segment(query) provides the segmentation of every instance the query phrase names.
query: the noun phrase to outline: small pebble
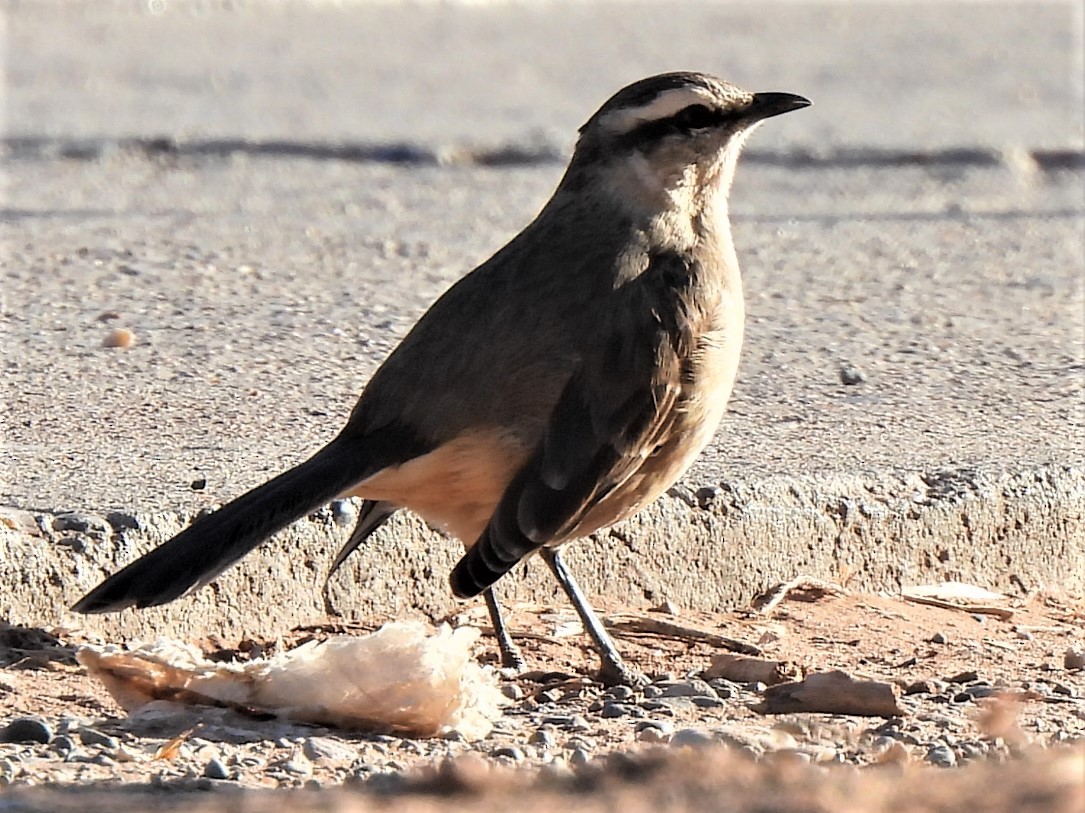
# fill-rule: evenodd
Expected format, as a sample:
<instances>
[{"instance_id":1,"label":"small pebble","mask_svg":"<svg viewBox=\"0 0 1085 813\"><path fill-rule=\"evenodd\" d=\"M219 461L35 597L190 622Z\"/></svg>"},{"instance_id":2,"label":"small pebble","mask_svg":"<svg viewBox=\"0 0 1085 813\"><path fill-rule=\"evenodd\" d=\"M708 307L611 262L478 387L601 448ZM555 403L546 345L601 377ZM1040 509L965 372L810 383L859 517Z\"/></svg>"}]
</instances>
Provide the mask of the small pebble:
<instances>
[{"instance_id":1,"label":"small pebble","mask_svg":"<svg viewBox=\"0 0 1085 813\"><path fill-rule=\"evenodd\" d=\"M302 752L295 752L288 760L280 764L280 768L284 771L291 774L302 777L307 777L312 775L313 771L313 764Z\"/></svg>"},{"instance_id":2,"label":"small pebble","mask_svg":"<svg viewBox=\"0 0 1085 813\"><path fill-rule=\"evenodd\" d=\"M678 616L680 612L679 608L669 599L664 599L660 604L653 608L653 611L673 616Z\"/></svg>"},{"instance_id":3,"label":"small pebble","mask_svg":"<svg viewBox=\"0 0 1085 813\"><path fill-rule=\"evenodd\" d=\"M715 697L701 696L695 696L690 698L691 702L698 708L718 708L725 705L721 700Z\"/></svg>"},{"instance_id":4,"label":"small pebble","mask_svg":"<svg viewBox=\"0 0 1085 813\"><path fill-rule=\"evenodd\" d=\"M712 745L715 741L711 734L701 729L685 728L674 733L669 742L672 747L681 747L700 748Z\"/></svg>"},{"instance_id":5,"label":"small pebble","mask_svg":"<svg viewBox=\"0 0 1085 813\"><path fill-rule=\"evenodd\" d=\"M132 346L136 343L136 336L134 332L126 328L112 328L105 333L102 342L103 347L112 348L128 348Z\"/></svg>"},{"instance_id":6,"label":"small pebble","mask_svg":"<svg viewBox=\"0 0 1085 813\"><path fill-rule=\"evenodd\" d=\"M666 707L670 708L677 713L690 713L695 711L696 707L693 703L690 697L681 696L679 697L668 697L664 698L660 701Z\"/></svg>"},{"instance_id":7,"label":"small pebble","mask_svg":"<svg viewBox=\"0 0 1085 813\"><path fill-rule=\"evenodd\" d=\"M722 488L716 486L707 486L699 488L695 493L698 507L704 510L708 509L717 498L723 494Z\"/></svg>"},{"instance_id":8,"label":"small pebble","mask_svg":"<svg viewBox=\"0 0 1085 813\"><path fill-rule=\"evenodd\" d=\"M717 697L723 700L735 698L736 689L730 686L725 685L721 686L718 686L713 683L712 685Z\"/></svg>"},{"instance_id":9,"label":"small pebble","mask_svg":"<svg viewBox=\"0 0 1085 813\"><path fill-rule=\"evenodd\" d=\"M942 632L936 632L929 640L930 643L937 644L944 644L948 643L948 637Z\"/></svg>"},{"instance_id":10,"label":"small pebble","mask_svg":"<svg viewBox=\"0 0 1085 813\"><path fill-rule=\"evenodd\" d=\"M904 687L903 692L904 695L924 694L931 694L933 690L931 683L925 680L920 680L909 684Z\"/></svg>"},{"instance_id":11,"label":"small pebble","mask_svg":"<svg viewBox=\"0 0 1085 813\"><path fill-rule=\"evenodd\" d=\"M938 767L954 767L957 763L957 759L953 750L945 745L936 745L928 750L926 757L927 761Z\"/></svg>"},{"instance_id":12,"label":"small pebble","mask_svg":"<svg viewBox=\"0 0 1085 813\"><path fill-rule=\"evenodd\" d=\"M650 685L643 688L642 693L646 699L657 698L663 695L663 690L658 687L653 685Z\"/></svg>"},{"instance_id":13,"label":"small pebble","mask_svg":"<svg viewBox=\"0 0 1085 813\"><path fill-rule=\"evenodd\" d=\"M602 718L607 719L612 719L624 716L628 716L630 711L629 707L620 703L612 702L607 702L603 707L600 713Z\"/></svg>"},{"instance_id":14,"label":"small pebble","mask_svg":"<svg viewBox=\"0 0 1085 813\"><path fill-rule=\"evenodd\" d=\"M961 742L956 745L961 752L961 757L965 759L979 759L986 756L987 751L983 744L978 742Z\"/></svg>"},{"instance_id":15,"label":"small pebble","mask_svg":"<svg viewBox=\"0 0 1085 813\"><path fill-rule=\"evenodd\" d=\"M576 748L568 757L568 763L574 767L581 767L589 763L591 759L590 753L584 749L580 748Z\"/></svg>"},{"instance_id":16,"label":"small pebble","mask_svg":"<svg viewBox=\"0 0 1085 813\"><path fill-rule=\"evenodd\" d=\"M540 722L544 725L553 726L567 730L575 726L578 720L584 718L578 718L568 715L545 715Z\"/></svg>"},{"instance_id":17,"label":"small pebble","mask_svg":"<svg viewBox=\"0 0 1085 813\"><path fill-rule=\"evenodd\" d=\"M565 750L570 750L581 749L589 751L595 750L596 744L594 740L588 737L575 736L569 738L565 744Z\"/></svg>"},{"instance_id":18,"label":"small pebble","mask_svg":"<svg viewBox=\"0 0 1085 813\"><path fill-rule=\"evenodd\" d=\"M556 747L556 739L552 730L545 728L540 728L533 733L529 742L543 749L550 749Z\"/></svg>"},{"instance_id":19,"label":"small pebble","mask_svg":"<svg viewBox=\"0 0 1085 813\"><path fill-rule=\"evenodd\" d=\"M115 533L119 533L125 530L139 530L141 526L139 519L135 516L121 511L111 511L104 516L106 520Z\"/></svg>"},{"instance_id":20,"label":"small pebble","mask_svg":"<svg viewBox=\"0 0 1085 813\"><path fill-rule=\"evenodd\" d=\"M61 532L71 532L97 535L101 536L110 533L111 528L108 522L102 517L93 514L71 511L58 513L53 519L52 524L54 530Z\"/></svg>"},{"instance_id":21,"label":"small pebble","mask_svg":"<svg viewBox=\"0 0 1085 813\"><path fill-rule=\"evenodd\" d=\"M337 525L341 527L351 526L357 518L357 513L351 501L343 499L333 501L330 505L330 509L333 521Z\"/></svg>"},{"instance_id":22,"label":"small pebble","mask_svg":"<svg viewBox=\"0 0 1085 813\"><path fill-rule=\"evenodd\" d=\"M76 751L76 746L74 741L69 737L64 735L54 737L51 743L51 749L59 755L66 758Z\"/></svg>"},{"instance_id":23,"label":"small pebble","mask_svg":"<svg viewBox=\"0 0 1085 813\"><path fill-rule=\"evenodd\" d=\"M1079 670L1085 670L1085 650L1081 650L1067 649L1064 654L1063 663L1064 669L1076 671Z\"/></svg>"},{"instance_id":24,"label":"small pebble","mask_svg":"<svg viewBox=\"0 0 1085 813\"><path fill-rule=\"evenodd\" d=\"M16 719L0 730L0 742L13 743L35 743L48 744L53 740L53 732L48 724L38 718L24 717Z\"/></svg>"},{"instance_id":25,"label":"small pebble","mask_svg":"<svg viewBox=\"0 0 1085 813\"><path fill-rule=\"evenodd\" d=\"M866 376L862 370L854 366L845 364L841 366L839 372L841 383L847 386L857 385L866 381Z\"/></svg>"},{"instance_id":26,"label":"small pebble","mask_svg":"<svg viewBox=\"0 0 1085 813\"><path fill-rule=\"evenodd\" d=\"M656 700L644 700L639 705L640 708L647 712L671 717L675 716L675 710L662 701ZM669 702L674 702L674 699L670 699Z\"/></svg>"},{"instance_id":27,"label":"small pebble","mask_svg":"<svg viewBox=\"0 0 1085 813\"><path fill-rule=\"evenodd\" d=\"M656 728L648 728L641 731L636 734L636 740L642 742L656 744L666 744L671 736Z\"/></svg>"},{"instance_id":28,"label":"small pebble","mask_svg":"<svg viewBox=\"0 0 1085 813\"><path fill-rule=\"evenodd\" d=\"M700 696L717 697L714 689L705 681L698 679L691 679L691 680L676 682L669 685L662 686L663 690L663 697L685 697Z\"/></svg>"},{"instance_id":29,"label":"small pebble","mask_svg":"<svg viewBox=\"0 0 1085 813\"><path fill-rule=\"evenodd\" d=\"M814 760L811 754L801 750L790 748L786 748L770 752L765 756L769 764L781 765L796 764L807 764Z\"/></svg>"},{"instance_id":30,"label":"small pebble","mask_svg":"<svg viewBox=\"0 0 1085 813\"><path fill-rule=\"evenodd\" d=\"M84 745L102 747L113 749L118 748L120 744L118 739L114 737L92 728L83 728L79 730L80 741Z\"/></svg>"},{"instance_id":31,"label":"small pebble","mask_svg":"<svg viewBox=\"0 0 1085 813\"><path fill-rule=\"evenodd\" d=\"M501 693L507 698L514 701L518 701L523 699L524 693L521 687L515 683L504 683L501 687Z\"/></svg>"},{"instance_id":32,"label":"small pebble","mask_svg":"<svg viewBox=\"0 0 1085 813\"><path fill-rule=\"evenodd\" d=\"M492 756L497 757L503 757L517 762L522 761L525 757L524 752L519 748L512 746L502 746L495 749L491 752Z\"/></svg>"},{"instance_id":33,"label":"small pebble","mask_svg":"<svg viewBox=\"0 0 1085 813\"><path fill-rule=\"evenodd\" d=\"M589 731L592 727L586 718L581 715L574 715L571 719L569 724L566 728L570 731L580 732L585 731Z\"/></svg>"},{"instance_id":34,"label":"small pebble","mask_svg":"<svg viewBox=\"0 0 1085 813\"><path fill-rule=\"evenodd\" d=\"M667 491L667 495L684 503L691 508L697 507L697 502L695 497L690 489L684 486L679 485L673 487Z\"/></svg>"},{"instance_id":35,"label":"small pebble","mask_svg":"<svg viewBox=\"0 0 1085 813\"><path fill-rule=\"evenodd\" d=\"M636 726L636 740L649 743L666 743L670 738L673 732L673 726L663 721L643 721Z\"/></svg>"},{"instance_id":36,"label":"small pebble","mask_svg":"<svg viewBox=\"0 0 1085 813\"><path fill-rule=\"evenodd\" d=\"M948 683L963 684L973 683L979 680L977 672L969 670L945 679Z\"/></svg>"},{"instance_id":37,"label":"small pebble","mask_svg":"<svg viewBox=\"0 0 1085 813\"><path fill-rule=\"evenodd\" d=\"M226 780L230 778L230 774L227 768L219 758L213 758L206 763L202 775L207 778L217 780Z\"/></svg>"},{"instance_id":38,"label":"small pebble","mask_svg":"<svg viewBox=\"0 0 1085 813\"><path fill-rule=\"evenodd\" d=\"M635 693L633 689L627 686L621 685L609 689L605 694L606 697L617 701L628 700L634 697Z\"/></svg>"},{"instance_id":39,"label":"small pebble","mask_svg":"<svg viewBox=\"0 0 1085 813\"><path fill-rule=\"evenodd\" d=\"M345 744L328 737L308 737L302 744L302 752L307 759L319 763L344 764L352 762L356 755L356 750Z\"/></svg>"}]
</instances>

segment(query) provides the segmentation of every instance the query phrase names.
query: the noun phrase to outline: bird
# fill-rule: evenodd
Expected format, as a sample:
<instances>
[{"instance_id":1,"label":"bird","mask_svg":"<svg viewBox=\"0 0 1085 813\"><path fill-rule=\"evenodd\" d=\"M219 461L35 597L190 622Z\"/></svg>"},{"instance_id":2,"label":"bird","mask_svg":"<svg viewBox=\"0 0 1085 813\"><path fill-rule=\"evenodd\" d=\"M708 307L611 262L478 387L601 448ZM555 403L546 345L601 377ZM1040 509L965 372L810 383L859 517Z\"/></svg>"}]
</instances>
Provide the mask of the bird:
<instances>
[{"instance_id":1,"label":"bird","mask_svg":"<svg viewBox=\"0 0 1085 813\"><path fill-rule=\"evenodd\" d=\"M492 590L500 578L537 552L570 600L601 659L599 677L605 684L644 684L643 672L626 664L564 561L562 546L631 516L669 489L713 438L735 381L744 329L744 304L740 269L729 225L728 198L739 154L749 134L764 120L811 105L806 97L782 92L751 93L707 73L671 72L640 79L614 93L582 126L565 173L537 216L503 247L441 295L372 375L340 432L307 460L197 520L168 541L104 580L72 607L83 614L162 605L203 586L273 534L337 498L362 498L358 524L336 559L335 567L399 509L407 509L462 541L466 551L450 573L451 591L461 600L484 594L505 664L522 663Z\"/></svg>"}]
</instances>

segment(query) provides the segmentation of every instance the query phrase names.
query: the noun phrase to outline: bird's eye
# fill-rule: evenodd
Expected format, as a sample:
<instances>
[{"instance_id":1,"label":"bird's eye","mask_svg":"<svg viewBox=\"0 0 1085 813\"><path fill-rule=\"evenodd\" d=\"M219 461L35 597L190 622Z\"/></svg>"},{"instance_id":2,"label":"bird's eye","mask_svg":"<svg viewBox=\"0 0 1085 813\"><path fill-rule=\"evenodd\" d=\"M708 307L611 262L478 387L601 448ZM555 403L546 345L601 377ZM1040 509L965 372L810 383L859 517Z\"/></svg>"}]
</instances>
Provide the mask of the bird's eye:
<instances>
[{"instance_id":1,"label":"bird's eye","mask_svg":"<svg viewBox=\"0 0 1085 813\"><path fill-rule=\"evenodd\" d=\"M704 105L696 104L684 108L672 117L672 124L680 130L687 131L713 126L719 122L719 116L712 110Z\"/></svg>"}]
</instances>

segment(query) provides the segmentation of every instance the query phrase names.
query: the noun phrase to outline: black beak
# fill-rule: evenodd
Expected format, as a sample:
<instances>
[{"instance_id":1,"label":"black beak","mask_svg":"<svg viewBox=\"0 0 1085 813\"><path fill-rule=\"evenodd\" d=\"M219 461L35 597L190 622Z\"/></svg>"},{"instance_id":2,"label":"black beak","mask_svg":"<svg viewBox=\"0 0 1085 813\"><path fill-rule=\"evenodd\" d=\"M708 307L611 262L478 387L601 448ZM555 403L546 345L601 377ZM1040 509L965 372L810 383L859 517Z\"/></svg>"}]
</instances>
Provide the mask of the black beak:
<instances>
[{"instance_id":1,"label":"black beak","mask_svg":"<svg viewBox=\"0 0 1085 813\"><path fill-rule=\"evenodd\" d=\"M741 117L750 121L758 121L810 106L811 102L804 97L794 94L778 92L754 93L753 100Z\"/></svg>"}]
</instances>

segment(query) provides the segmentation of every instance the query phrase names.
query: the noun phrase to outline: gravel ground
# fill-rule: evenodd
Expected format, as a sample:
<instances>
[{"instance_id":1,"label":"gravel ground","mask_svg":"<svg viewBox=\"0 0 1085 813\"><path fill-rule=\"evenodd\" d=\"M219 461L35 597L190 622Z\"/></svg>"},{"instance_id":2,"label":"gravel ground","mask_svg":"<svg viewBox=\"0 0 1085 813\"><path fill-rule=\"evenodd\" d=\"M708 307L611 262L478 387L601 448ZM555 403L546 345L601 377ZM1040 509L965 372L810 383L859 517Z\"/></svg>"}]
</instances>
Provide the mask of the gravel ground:
<instances>
[{"instance_id":1,"label":"gravel ground","mask_svg":"<svg viewBox=\"0 0 1085 813\"><path fill-rule=\"evenodd\" d=\"M955 767L1019 760L1037 750L1085 742L1085 672L1081 670L1083 602L1042 595L1011 602L1009 619L907 603L896 597L857 594L781 603L771 614L630 614L611 607L610 621L649 617L754 643L770 658L792 662L807 673L841 669L854 676L895 684L903 714L888 719L808 713L763 715L753 709L764 699L765 686L701 676L718 649L684 635L626 632L618 638L628 658L653 677L645 689L605 688L591 678L591 656L567 609L519 606L511 623L535 671L503 679L502 690L510 702L490 735L478 742L353 733L253 718L227 709L167 711L157 706L127 718L72 659L79 632L9 628L2 631L0 686L5 707L0 735L0 781L8 786L107 787L117 782L158 789L352 788L363 792L408 793L419 778L449 762L466 775L487 776L494 767L513 769L522 778L540 773L559 782L597 770L616 754L639 754L658 747L674 750L724 748L751 762L851 766L863 772L877 765ZM296 631L288 642L204 642L204 649L221 657L244 658L332 633L359 629L329 626ZM496 653L484 637L479 655L492 663ZM454 620L480 623L483 613L474 610Z\"/></svg>"}]
</instances>

